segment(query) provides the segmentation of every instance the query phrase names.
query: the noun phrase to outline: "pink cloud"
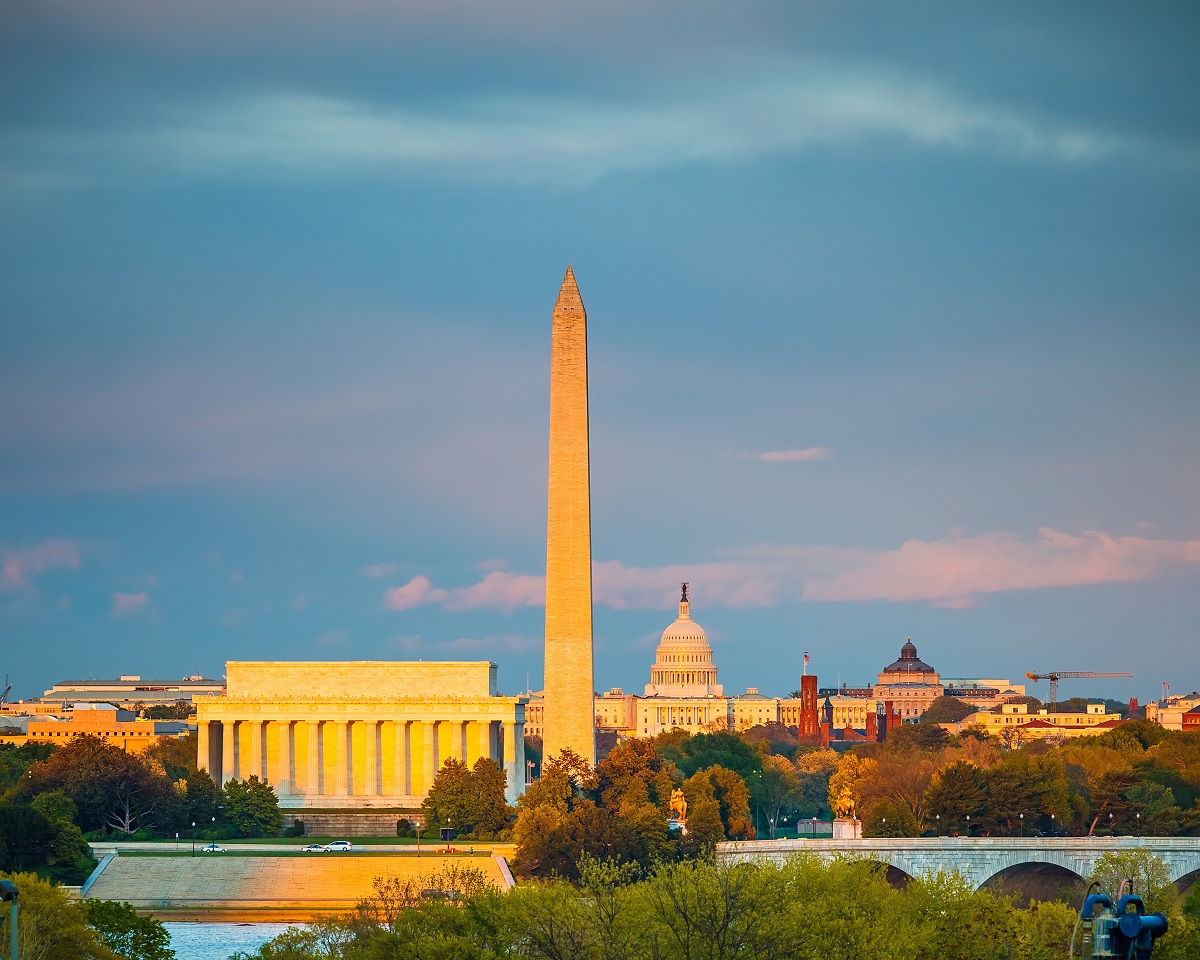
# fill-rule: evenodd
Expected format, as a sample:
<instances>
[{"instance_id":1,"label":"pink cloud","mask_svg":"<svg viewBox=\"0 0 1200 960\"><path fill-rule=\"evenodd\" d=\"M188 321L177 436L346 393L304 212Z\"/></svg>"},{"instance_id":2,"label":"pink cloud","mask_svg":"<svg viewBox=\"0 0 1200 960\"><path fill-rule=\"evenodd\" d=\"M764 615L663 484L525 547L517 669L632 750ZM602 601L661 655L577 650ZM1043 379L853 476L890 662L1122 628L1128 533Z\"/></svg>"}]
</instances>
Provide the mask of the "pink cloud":
<instances>
[{"instance_id":1,"label":"pink cloud","mask_svg":"<svg viewBox=\"0 0 1200 960\"><path fill-rule=\"evenodd\" d=\"M433 588L431 581L423 575L413 577L408 583L400 587L392 588L385 591L384 600L385 607L390 610L401 611L407 610L423 604L439 602L445 598L446 591Z\"/></svg>"},{"instance_id":2,"label":"pink cloud","mask_svg":"<svg viewBox=\"0 0 1200 960\"><path fill-rule=\"evenodd\" d=\"M861 552L851 558L846 570L806 583L802 598L817 601L924 601L947 606L968 606L981 594L1020 590L1148 580L1171 568L1200 565L1200 541L1169 541L1132 537L1115 537L1103 532L1089 532L1079 537L1043 527L1034 542L1024 542L1005 530L943 542L907 541L894 550L875 553Z\"/></svg>"},{"instance_id":3,"label":"pink cloud","mask_svg":"<svg viewBox=\"0 0 1200 960\"><path fill-rule=\"evenodd\" d=\"M762 452L757 457L758 461L779 463L788 462L799 462L825 460L833 458L833 452L827 447L809 447L808 448L779 450Z\"/></svg>"},{"instance_id":4,"label":"pink cloud","mask_svg":"<svg viewBox=\"0 0 1200 960\"><path fill-rule=\"evenodd\" d=\"M129 593L113 592L112 597L113 603L111 612L113 617L122 617L135 615L145 610L149 605L149 598L147 592Z\"/></svg>"},{"instance_id":5,"label":"pink cloud","mask_svg":"<svg viewBox=\"0 0 1200 960\"><path fill-rule=\"evenodd\" d=\"M0 552L0 590L18 590L27 591L32 589L31 577L51 569L79 569L81 550L78 544L68 540L52 539L31 547L6 549Z\"/></svg>"},{"instance_id":6,"label":"pink cloud","mask_svg":"<svg viewBox=\"0 0 1200 960\"><path fill-rule=\"evenodd\" d=\"M616 560L593 564L594 602L615 609L669 609L677 601L679 582L690 581L698 604L729 607L770 606L789 600L812 602L921 602L950 607L969 607L980 594L1146 580L1171 571L1200 569L1200 541L1167 541L1090 532L1078 536L1043 527L1031 542L1004 531L934 541L909 540L892 550L873 551L840 547L757 545L727 551L724 561L647 568L628 566ZM474 585L447 589L435 587L427 577L417 576L403 586L387 591L384 605L397 611L431 603L449 610L489 608L505 611L544 605L545 584L542 576L494 570Z\"/></svg>"},{"instance_id":7,"label":"pink cloud","mask_svg":"<svg viewBox=\"0 0 1200 960\"><path fill-rule=\"evenodd\" d=\"M449 610L463 610L489 608L510 612L520 607L543 605L545 600L545 577L504 571L494 571L486 574L481 581L473 585L448 589L435 588L427 577L420 575L414 577L405 585L387 590L384 599L385 608L393 610L407 610L419 605L437 603Z\"/></svg>"}]
</instances>

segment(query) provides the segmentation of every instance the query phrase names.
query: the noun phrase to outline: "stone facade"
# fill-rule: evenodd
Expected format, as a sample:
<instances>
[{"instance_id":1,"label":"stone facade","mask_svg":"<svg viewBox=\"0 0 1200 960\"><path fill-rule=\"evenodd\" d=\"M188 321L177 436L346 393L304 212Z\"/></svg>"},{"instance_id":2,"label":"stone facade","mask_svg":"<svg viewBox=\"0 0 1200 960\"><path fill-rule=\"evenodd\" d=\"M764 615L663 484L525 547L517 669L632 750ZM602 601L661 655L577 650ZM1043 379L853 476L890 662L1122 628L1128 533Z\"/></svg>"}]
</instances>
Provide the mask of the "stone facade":
<instances>
[{"instance_id":1,"label":"stone facade","mask_svg":"<svg viewBox=\"0 0 1200 960\"><path fill-rule=\"evenodd\" d=\"M507 773L509 802L514 802L524 788L524 699L495 694L496 664L488 662L365 662L228 662L226 696L198 701L198 761L220 783L255 775L274 786L283 809L412 809L419 806L440 767L451 757L472 765L483 756L497 761Z\"/></svg>"},{"instance_id":2,"label":"stone facade","mask_svg":"<svg viewBox=\"0 0 1200 960\"><path fill-rule=\"evenodd\" d=\"M1041 709L1035 714L1030 714L1026 703L1003 703L994 711L978 711L957 723L941 725L952 732L959 733L971 727L981 729L1010 746L1017 746L1030 740L1069 738L1105 733L1124 722L1119 715L1106 713L1105 704L1089 704L1085 713L1051 713L1046 709Z\"/></svg>"},{"instance_id":3,"label":"stone facade","mask_svg":"<svg viewBox=\"0 0 1200 960\"><path fill-rule=\"evenodd\" d=\"M877 700L890 700L903 720L917 720L933 701L943 695L944 689L936 670L919 659L914 645L909 637L901 650L900 658L885 668L878 676L878 680L872 689L872 696Z\"/></svg>"},{"instance_id":4,"label":"stone facade","mask_svg":"<svg viewBox=\"0 0 1200 960\"><path fill-rule=\"evenodd\" d=\"M586 314L572 269L568 266L554 309L552 323L546 588L544 759L549 759L567 749L595 764L589 450L587 340Z\"/></svg>"},{"instance_id":5,"label":"stone facade","mask_svg":"<svg viewBox=\"0 0 1200 960\"><path fill-rule=\"evenodd\" d=\"M9 743L19 746L29 741L62 744L84 734L101 737L107 742L129 753L141 753L162 736L184 737L188 732L188 724L183 721L159 721L138 719L132 711L117 709L107 705L81 704L73 709L64 711L58 716L38 715L6 718L0 725L0 743Z\"/></svg>"},{"instance_id":6,"label":"stone facade","mask_svg":"<svg viewBox=\"0 0 1200 960\"><path fill-rule=\"evenodd\" d=\"M1152 701L1146 704L1145 711L1146 718L1156 722L1166 729L1178 731L1183 729L1184 716L1191 710L1200 705L1200 693L1193 692L1187 695L1173 695L1156 702Z\"/></svg>"}]
</instances>

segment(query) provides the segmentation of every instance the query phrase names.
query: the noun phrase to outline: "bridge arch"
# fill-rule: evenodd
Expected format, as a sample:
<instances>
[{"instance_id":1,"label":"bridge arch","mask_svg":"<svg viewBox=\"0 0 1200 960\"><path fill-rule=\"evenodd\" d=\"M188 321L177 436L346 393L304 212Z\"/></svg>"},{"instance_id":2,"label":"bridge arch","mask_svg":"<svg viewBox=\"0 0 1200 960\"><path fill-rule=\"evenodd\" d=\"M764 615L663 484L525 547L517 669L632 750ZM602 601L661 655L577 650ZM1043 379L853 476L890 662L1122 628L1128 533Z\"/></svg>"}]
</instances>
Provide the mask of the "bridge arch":
<instances>
[{"instance_id":1,"label":"bridge arch","mask_svg":"<svg viewBox=\"0 0 1200 960\"><path fill-rule=\"evenodd\" d=\"M883 869L885 878L892 887L902 892L912 880L917 876L883 857L867 855L867 856L850 858L870 863Z\"/></svg>"},{"instance_id":2,"label":"bridge arch","mask_svg":"<svg viewBox=\"0 0 1200 960\"><path fill-rule=\"evenodd\" d=\"M1031 900L1047 901L1055 899L1064 888L1070 888L1077 893L1082 891L1087 879L1074 869L1059 864L1034 860L1027 860L1003 868L984 880L977 889L990 890L1001 895L1017 897L1020 902L1027 902Z\"/></svg>"},{"instance_id":3,"label":"bridge arch","mask_svg":"<svg viewBox=\"0 0 1200 960\"><path fill-rule=\"evenodd\" d=\"M1177 890L1181 896L1186 895L1190 892L1192 888L1200 878L1200 867L1182 875L1174 881Z\"/></svg>"}]
</instances>

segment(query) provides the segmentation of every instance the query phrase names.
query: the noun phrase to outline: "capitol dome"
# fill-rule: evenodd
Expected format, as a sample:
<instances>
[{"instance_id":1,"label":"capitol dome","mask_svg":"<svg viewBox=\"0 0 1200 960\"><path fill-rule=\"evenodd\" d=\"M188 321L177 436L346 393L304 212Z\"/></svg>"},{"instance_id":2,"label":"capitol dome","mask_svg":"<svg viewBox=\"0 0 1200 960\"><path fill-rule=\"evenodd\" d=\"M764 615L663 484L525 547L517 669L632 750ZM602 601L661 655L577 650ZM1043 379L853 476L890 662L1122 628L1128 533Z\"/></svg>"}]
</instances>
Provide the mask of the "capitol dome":
<instances>
[{"instance_id":1,"label":"capitol dome","mask_svg":"<svg viewBox=\"0 0 1200 960\"><path fill-rule=\"evenodd\" d=\"M660 643L664 645L697 644L708 646L708 641L706 632L698 623L691 619L688 611L681 609L679 617L663 631ZM688 607L689 603L681 601L681 608Z\"/></svg>"},{"instance_id":2,"label":"capitol dome","mask_svg":"<svg viewBox=\"0 0 1200 960\"><path fill-rule=\"evenodd\" d=\"M909 637L901 649L900 658L885 668L884 673L934 673L933 668L918 658L916 647Z\"/></svg>"},{"instance_id":3,"label":"capitol dome","mask_svg":"<svg viewBox=\"0 0 1200 960\"><path fill-rule=\"evenodd\" d=\"M652 666L651 681L645 687L645 696L698 697L722 696L723 687L717 683L717 670L712 658L712 651L705 630L690 617L690 603L688 595L688 584L683 583L678 618L663 631L656 655L656 663Z\"/></svg>"}]
</instances>

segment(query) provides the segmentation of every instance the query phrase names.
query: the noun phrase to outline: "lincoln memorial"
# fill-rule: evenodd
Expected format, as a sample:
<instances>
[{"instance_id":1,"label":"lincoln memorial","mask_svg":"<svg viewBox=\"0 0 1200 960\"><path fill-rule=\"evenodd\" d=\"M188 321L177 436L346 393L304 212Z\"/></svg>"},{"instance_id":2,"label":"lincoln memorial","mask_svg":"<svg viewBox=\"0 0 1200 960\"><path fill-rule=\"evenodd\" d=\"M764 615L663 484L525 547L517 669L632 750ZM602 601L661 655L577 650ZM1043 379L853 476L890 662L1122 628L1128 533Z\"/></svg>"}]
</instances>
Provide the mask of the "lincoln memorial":
<instances>
[{"instance_id":1,"label":"lincoln memorial","mask_svg":"<svg viewBox=\"0 0 1200 960\"><path fill-rule=\"evenodd\" d=\"M234 662L226 664L226 696L198 700L198 762L219 784L255 775L275 788L281 807L291 811L412 810L419 806L440 767L451 757L472 765L481 757L493 758L507 774L507 800L514 803L524 787L524 700L497 694L495 662Z\"/></svg>"}]
</instances>

